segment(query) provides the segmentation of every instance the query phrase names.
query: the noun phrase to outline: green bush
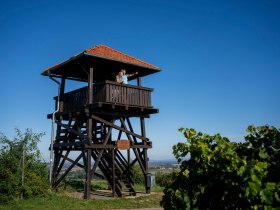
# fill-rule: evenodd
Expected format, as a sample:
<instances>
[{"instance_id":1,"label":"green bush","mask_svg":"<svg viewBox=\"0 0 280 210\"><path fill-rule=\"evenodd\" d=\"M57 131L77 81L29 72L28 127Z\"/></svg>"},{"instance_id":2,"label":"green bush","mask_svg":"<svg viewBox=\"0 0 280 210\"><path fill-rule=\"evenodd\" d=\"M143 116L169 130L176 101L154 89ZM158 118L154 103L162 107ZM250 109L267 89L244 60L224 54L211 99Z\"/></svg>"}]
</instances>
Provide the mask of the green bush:
<instances>
[{"instance_id":1,"label":"green bush","mask_svg":"<svg viewBox=\"0 0 280 210\"><path fill-rule=\"evenodd\" d=\"M178 161L181 165L180 171L173 182L165 188L163 198L160 204L166 209L277 209L280 205L280 131L274 127L266 126L255 127L250 125L247 130L249 133L245 138L245 143L240 143L230 142L227 138L223 137L219 134L212 136L206 134L198 133L193 129L179 129L186 137L188 143L179 143L173 147L173 152Z\"/></svg>"},{"instance_id":2,"label":"green bush","mask_svg":"<svg viewBox=\"0 0 280 210\"><path fill-rule=\"evenodd\" d=\"M133 175L135 184L145 184L145 178L143 173L139 165L133 165Z\"/></svg>"},{"instance_id":3,"label":"green bush","mask_svg":"<svg viewBox=\"0 0 280 210\"><path fill-rule=\"evenodd\" d=\"M46 163L41 161L41 157L40 152L37 145L41 138L44 134L41 133L37 134L32 133L32 129L27 129L23 134L19 129L15 129L16 135L12 141L2 133L0 135L0 142L1 146L0 151L0 203L8 202L22 196L26 198L34 196L45 195L49 187L48 180L48 174L46 169L47 165ZM24 172L24 178L22 183L22 172Z\"/></svg>"},{"instance_id":4,"label":"green bush","mask_svg":"<svg viewBox=\"0 0 280 210\"><path fill-rule=\"evenodd\" d=\"M84 190L84 180L82 179L68 179L67 181L63 182L64 183L60 185L62 186L63 184L64 186L63 185L64 189L67 189L67 187L71 187L69 188L76 191Z\"/></svg>"},{"instance_id":5,"label":"green bush","mask_svg":"<svg viewBox=\"0 0 280 210\"><path fill-rule=\"evenodd\" d=\"M165 187L170 185L176 178L178 174L178 172L174 170L170 173L156 172L155 176L156 182L156 184L162 187Z\"/></svg>"}]
</instances>

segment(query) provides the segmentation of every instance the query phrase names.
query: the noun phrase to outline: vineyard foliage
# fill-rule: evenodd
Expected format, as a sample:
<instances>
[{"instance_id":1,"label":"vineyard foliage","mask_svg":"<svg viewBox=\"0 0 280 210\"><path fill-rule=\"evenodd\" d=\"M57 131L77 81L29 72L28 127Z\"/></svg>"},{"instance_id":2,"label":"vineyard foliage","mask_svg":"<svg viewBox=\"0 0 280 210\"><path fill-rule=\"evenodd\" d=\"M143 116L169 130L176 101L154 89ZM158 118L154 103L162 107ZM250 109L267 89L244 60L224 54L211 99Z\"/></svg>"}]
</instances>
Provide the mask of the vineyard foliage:
<instances>
[{"instance_id":1,"label":"vineyard foliage","mask_svg":"<svg viewBox=\"0 0 280 210\"><path fill-rule=\"evenodd\" d=\"M165 188L163 198L160 204L166 209L277 209L280 205L280 134L279 129L269 126L249 126L246 131L250 133L245 137L245 141L241 143L232 142L227 138L217 134L213 136L197 132L193 129L179 129L184 135L187 141L186 143L179 143L173 146L173 154L181 165L180 171L172 183Z\"/></svg>"}]
</instances>

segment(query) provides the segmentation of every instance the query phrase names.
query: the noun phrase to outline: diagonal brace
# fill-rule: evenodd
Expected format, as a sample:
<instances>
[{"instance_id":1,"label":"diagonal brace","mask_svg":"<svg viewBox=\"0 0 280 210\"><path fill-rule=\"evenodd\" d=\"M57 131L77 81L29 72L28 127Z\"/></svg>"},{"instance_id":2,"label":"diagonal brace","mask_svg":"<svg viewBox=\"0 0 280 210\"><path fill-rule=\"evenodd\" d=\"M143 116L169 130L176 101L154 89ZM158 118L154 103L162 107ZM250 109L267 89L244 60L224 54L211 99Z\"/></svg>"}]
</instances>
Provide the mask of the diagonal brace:
<instances>
[{"instance_id":1,"label":"diagonal brace","mask_svg":"<svg viewBox=\"0 0 280 210\"><path fill-rule=\"evenodd\" d=\"M136 137L145 141L149 141L149 139L140 135L134 133L123 128L112 123L101 118L94 115L91 116L91 117L96 120L100 122L104 123L109 126L121 131L133 136Z\"/></svg>"}]
</instances>

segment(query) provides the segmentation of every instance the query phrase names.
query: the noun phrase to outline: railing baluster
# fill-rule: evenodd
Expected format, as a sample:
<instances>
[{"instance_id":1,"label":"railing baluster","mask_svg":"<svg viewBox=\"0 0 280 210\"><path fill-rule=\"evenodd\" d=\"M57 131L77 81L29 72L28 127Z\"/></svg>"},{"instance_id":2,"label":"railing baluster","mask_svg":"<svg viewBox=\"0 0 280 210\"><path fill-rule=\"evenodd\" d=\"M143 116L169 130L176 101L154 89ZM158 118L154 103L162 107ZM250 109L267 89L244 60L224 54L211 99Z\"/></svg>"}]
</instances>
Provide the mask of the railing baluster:
<instances>
[{"instance_id":1,"label":"railing baluster","mask_svg":"<svg viewBox=\"0 0 280 210\"><path fill-rule=\"evenodd\" d=\"M140 98L142 106L145 106L145 91L146 93L145 89L144 92L143 90L141 95L140 93Z\"/></svg>"},{"instance_id":2,"label":"railing baluster","mask_svg":"<svg viewBox=\"0 0 280 210\"><path fill-rule=\"evenodd\" d=\"M150 95L150 92L147 92L147 106L150 107L151 106L150 97L149 99Z\"/></svg>"},{"instance_id":3,"label":"railing baluster","mask_svg":"<svg viewBox=\"0 0 280 210\"><path fill-rule=\"evenodd\" d=\"M143 98L143 106L147 106L147 91L144 91Z\"/></svg>"},{"instance_id":4,"label":"railing baluster","mask_svg":"<svg viewBox=\"0 0 280 210\"><path fill-rule=\"evenodd\" d=\"M120 103L125 104L125 87L123 86L119 87L121 88L121 98L122 102Z\"/></svg>"},{"instance_id":5,"label":"railing baluster","mask_svg":"<svg viewBox=\"0 0 280 210\"><path fill-rule=\"evenodd\" d=\"M123 88L124 92L123 93L124 103L126 106L128 102L126 101L128 101L127 96L127 87L124 86Z\"/></svg>"},{"instance_id":6,"label":"railing baluster","mask_svg":"<svg viewBox=\"0 0 280 210\"><path fill-rule=\"evenodd\" d=\"M135 103L134 90L135 89L131 88L131 103L132 101L131 105L134 105Z\"/></svg>"},{"instance_id":7,"label":"railing baluster","mask_svg":"<svg viewBox=\"0 0 280 210\"><path fill-rule=\"evenodd\" d=\"M134 99L134 105L138 105L139 104L137 98L137 90L134 88L133 87L134 91L134 97L133 95Z\"/></svg>"},{"instance_id":8,"label":"railing baluster","mask_svg":"<svg viewBox=\"0 0 280 210\"><path fill-rule=\"evenodd\" d=\"M106 101L104 102L109 102L110 100L110 85L109 84L105 84L106 94Z\"/></svg>"},{"instance_id":9,"label":"railing baluster","mask_svg":"<svg viewBox=\"0 0 280 210\"><path fill-rule=\"evenodd\" d=\"M141 103L140 97L141 93L140 95L140 90L138 89L136 89L137 94L136 98L137 96L137 103L141 106L143 106Z\"/></svg>"},{"instance_id":10,"label":"railing baluster","mask_svg":"<svg viewBox=\"0 0 280 210\"><path fill-rule=\"evenodd\" d=\"M119 103L122 104L123 104L123 98L122 100L123 96L122 98L123 93L122 90L122 86L117 87L119 88Z\"/></svg>"},{"instance_id":11,"label":"railing baluster","mask_svg":"<svg viewBox=\"0 0 280 210\"><path fill-rule=\"evenodd\" d=\"M128 90L128 94L127 92L128 96L128 104L131 105L132 104L132 100L131 93L132 95L132 90L130 87Z\"/></svg>"},{"instance_id":12,"label":"railing baluster","mask_svg":"<svg viewBox=\"0 0 280 210\"><path fill-rule=\"evenodd\" d=\"M141 106L139 98L140 93L139 95L139 90L137 89L135 89L136 94L135 95L136 99L136 103Z\"/></svg>"},{"instance_id":13,"label":"railing baluster","mask_svg":"<svg viewBox=\"0 0 280 210\"><path fill-rule=\"evenodd\" d=\"M142 106L144 106L144 104L143 101L144 103L143 98L145 91L141 91L141 94L139 89L138 92L139 104Z\"/></svg>"}]
</instances>

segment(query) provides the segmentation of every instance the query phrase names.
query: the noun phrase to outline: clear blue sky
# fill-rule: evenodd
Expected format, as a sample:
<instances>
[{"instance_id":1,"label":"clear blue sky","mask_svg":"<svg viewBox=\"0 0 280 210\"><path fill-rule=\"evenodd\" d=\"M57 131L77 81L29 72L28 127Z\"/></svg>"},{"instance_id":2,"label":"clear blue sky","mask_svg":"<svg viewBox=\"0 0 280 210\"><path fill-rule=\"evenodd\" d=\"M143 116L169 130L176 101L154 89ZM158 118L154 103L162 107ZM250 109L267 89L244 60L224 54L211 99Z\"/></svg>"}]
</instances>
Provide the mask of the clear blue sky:
<instances>
[{"instance_id":1,"label":"clear blue sky","mask_svg":"<svg viewBox=\"0 0 280 210\"><path fill-rule=\"evenodd\" d=\"M0 131L12 138L15 126L21 129L32 128L34 132L46 132L40 147L45 159L49 157L48 147L50 142L51 121L45 117L54 110L53 96L57 94L57 86L49 79L40 75L43 69L72 56L92 46L102 43L160 67L162 72L143 78L143 86L154 87L153 103L161 112L147 120L147 134L153 142L154 147L150 152L150 159L160 159L173 158L171 146L185 139L176 130L180 127L191 127L210 134L220 133L235 141L242 141L247 125L252 124L260 125L269 124L280 128L280 2L275 0L265 1L252 0L218 1L172 1L160 0L90 1L48 1L23 0L19 1L1 1L0 14L0 89L1 93L0 114Z\"/></svg>"}]
</instances>

